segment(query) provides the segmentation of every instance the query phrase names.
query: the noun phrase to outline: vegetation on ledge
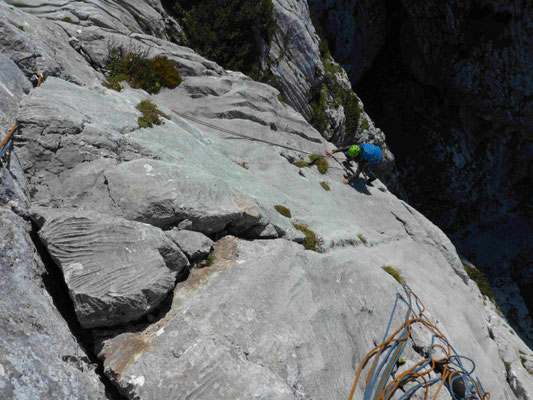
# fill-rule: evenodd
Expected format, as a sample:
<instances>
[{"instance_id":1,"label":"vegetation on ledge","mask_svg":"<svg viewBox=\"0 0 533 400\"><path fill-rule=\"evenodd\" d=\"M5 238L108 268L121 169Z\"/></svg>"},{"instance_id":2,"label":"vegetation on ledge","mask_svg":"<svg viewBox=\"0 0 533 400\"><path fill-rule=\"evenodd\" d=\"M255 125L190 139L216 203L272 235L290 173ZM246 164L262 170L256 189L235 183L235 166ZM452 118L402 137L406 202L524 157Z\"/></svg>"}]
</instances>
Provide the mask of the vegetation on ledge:
<instances>
[{"instance_id":1,"label":"vegetation on ledge","mask_svg":"<svg viewBox=\"0 0 533 400\"><path fill-rule=\"evenodd\" d=\"M150 128L154 125L161 125L165 122L159 117L163 117L169 120L169 117L157 108L157 106L148 100L141 101L135 108L141 112L143 116L138 118L139 128Z\"/></svg>"}]
</instances>

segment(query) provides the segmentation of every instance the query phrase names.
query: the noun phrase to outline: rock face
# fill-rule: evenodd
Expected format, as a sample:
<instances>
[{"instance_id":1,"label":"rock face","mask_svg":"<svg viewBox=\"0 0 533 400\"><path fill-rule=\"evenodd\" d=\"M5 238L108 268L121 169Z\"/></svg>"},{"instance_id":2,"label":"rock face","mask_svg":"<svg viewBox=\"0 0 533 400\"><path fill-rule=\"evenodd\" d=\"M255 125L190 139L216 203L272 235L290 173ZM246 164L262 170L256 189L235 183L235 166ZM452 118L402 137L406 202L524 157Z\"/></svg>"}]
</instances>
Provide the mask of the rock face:
<instances>
[{"instance_id":1,"label":"rock face","mask_svg":"<svg viewBox=\"0 0 533 400\"><path fill-rule=\"evenodd\" d=\"M101 399L105 397L104 387L94 370L96 366L90 362L85 350L71 333L69 325L58 311L45 286L53 285L35 248L30 237L31 225L12 211L14 198L9 196L17 191L10 183L2 178L12 175L2 166L0 184L0 282L2 289L0 304L1 323L0 328L0 397L4 399L25 398L58 398ZM22 210L25 206L19 197L17 211ZM16 161L12 160L12 165L16 167Z\"/></svg>"},{"instance_id":2,"label":"rock face","mask_svg":"<svg viewBox=\"0 0 533 400\"><path fill-rule=\"evenodd\" d=\"M531 342L533 327L530 316L533 305L528 300L531 287L527 267L531 264L532 230L531 208L533 173L533 149L531 144L532 74L531 70L533 34L530 7L509 2L481 1L460 1L451 5L446 2L416 1L390 2L373 7L374 19L369 19L365 1L340 2L312 0L310 8L321 14L331 42L339 42L354 23L359 28L350 43L366 37L364 45L355 45L360 54L348 61L345 52L351 52L352 46L335 46L334 57L343 64L349 62L351 81L377 125L387 133L387 142L394 151L400 172L399 181L411 203L452 236L460 251L489 274L504 312ZM361 65L375 59L366 75L354 74ZM383 23L387 26L386 38L382 32Z\"/></svg>"},{"instance_id":3,"label":"rock face","mask_svg":"<svg viewBox=\"0 0 533 400\"><path fill-rule=\"evenodd\" d=\"M31 212L41 228L38 235L62 271L79 320L83 327L88 328L107 326L126 323L139 318L154 309L174 287L176 278L188 265L188 260L175 244L160 230L152 226L111 217L98 213L75 210L58 210L36 209Z\"/></svg>"},{"instance_id":4,"label":"rock face","mask_svg":"<svg viewBox=\"0 0 533 400\"><path fill-rule=\"evenodd\" d=\"M166 233L179 247L191 261L192 261L207 257L211 250L213 243L213 241L201 233L187 230L178 230L174 229Z\"/></svg>"},{"instance_id":5,"label":"rock face","mask_svg":"<svg viewBox=\"0 0 533 400\"><path fill-rule=\"evenodd\" d=\"M279 399L346 398L361 359L381 338L400 285L381 267L395 265L410 287L419 295L458 352L476 360L476 374L495 399L531 398L533 383L520 358L526 353L528 366L530 350L513 332L467 277L452 243L434 224L391 193L379 179L368 187L361 178L344 186L343 154L322 174L316 166L298 167L295 161L309 161L308 155L334 148L297 110L280 102L277 89L255 82L240 73L227 71L189 49L150 35L138 33L124 35L120 29L103 29L97 24L78 25L36 17L0 3L4 31L13 37L15 20L34 22L35 29L61 29L62 33L50 38L63 53L74 50L73 67L54 61L49 78L18 104L19 134L15 150L28 184L19 183L20 169L13 170L0 193L20 193L21 215L31 215L41 228L37 234L63 276L78 319L90 330L106 375L127 399L175 398L210 399L248 398ZM125 87L120 93L103 87L101 71L110 41L167 56L184 77L180 86L153 94ZM194 261L198 250L211 245L201 234L215 241L211 266L191 270L177 285L174 279L189 263L178 246ZM141 129L137 104L148 99L165 114L161 125ZM422 355L416 349L427 347L428 338L420 335L409 342L405 356L411 364ZM78 9L75 2L63 7L42 3L33 11L57 20L53 10ZM99 388L88 385L79 397L94 395L101 399ZM249 135L253 140L246 140L205 124ZM68 81L70 68L76 69L81 86ZM39 38L19 30L27 43L41 43ZM159 304L169 290L174 296L162 309ZM2 43L11 59L15 58L14 48ZM290 209L290 216L280 214L278 204ZM321 253L305 250L302 245L319 249ZM150 315L141 321L134 321L149 311ZM31 363L38 364L39 357L30 356Z\"/></svg>"}]
</instances>

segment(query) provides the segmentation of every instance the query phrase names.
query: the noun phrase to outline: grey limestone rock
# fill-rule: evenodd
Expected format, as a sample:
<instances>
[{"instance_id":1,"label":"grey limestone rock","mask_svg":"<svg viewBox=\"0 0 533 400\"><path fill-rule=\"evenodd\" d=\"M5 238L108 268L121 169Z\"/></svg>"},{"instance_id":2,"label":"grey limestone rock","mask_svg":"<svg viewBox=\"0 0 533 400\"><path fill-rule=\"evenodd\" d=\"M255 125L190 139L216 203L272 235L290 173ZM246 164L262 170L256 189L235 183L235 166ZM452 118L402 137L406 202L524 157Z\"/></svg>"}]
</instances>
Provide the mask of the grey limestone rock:
<instances>
[{"instance_id":1,"label":"grey limestone rock","mask_svg":"<svg viewBox=\"0 0 533 400\"><path fill-rule=\"evenodd\" d=\"M203 234L199 232L184 230L173 229L173 230L166 232L166 233L180 248L191 261L205 258L210 253L213 243L213 241Z\"/></svg>"},{"instance_id":2,"label":"grey limestone rock","mask_svg":"<svg viewBox=\"0 0 533 400\"><path fill-rule=\"evenodd\" d=\"M205 399L254 397L260 399L347 398L354 378L354 370L362 358L380 339L389 317L399 285L379 267L384 254L392 254L414 245L404 241L384 243L379 254L370 249L347 248L323 254L305 251L298 245L282 239L249 242L226 237L215 244L215 261L210 267L192 271L190 279L177 285L171 309L163 319L137 333L125 333L104 341L100 356L105 361L106 372L129 398L159 398L166 392L177 398ZM472 301L464 291L464 284L452 275L446 293L436 289L446 277L435 283L415 281L413 275L425 270L428 275L441 268L430 259L420 260L412 258L410 263L402 263L415 291L447 329L448 336L456 350L466 355L475 355L476 362L484 367L475 370L486 388L496 398L512 398L511 389L500 384L501 364L495 344L488 335L481 335L479 321L468 320L477 328L453 322L463 318L463 309L473 307L466 312L483 312L480 304ZM360 386L356 398L363 394Z\"/></svg>"},{"instance_id":3,"label":"grey limestone rock","mask_svg":"<svg viewBox=\"0 0 533 400\"><path fill-rule=\"evenodd\" d=\"M62 270L78 319L83 327L88 328L126 323L141 317L155 308L174 287L176 278L188 265L188 260L174 243L160 230L152 226L111 217L93 212L63 209L59 210L37 208L32 210L32 216L41 227L39 235L53 259Z\"/></svg>"},{"instance_id":4,"label":"grey limestone rock","mask_svg":"<svg viewBox=\"0 0 533 400\"><path fill-rule=\"evenodd\" d=\"M2 290L0 301L0 398L5 399L92 399L97 400L105 398L103 385L94 371L95 365L91 364L84 350L72 334L67 323L59 313L43 282L46 277L46 271L30 237L31 226L20 217L0 205L0 283Z\"/></svg>"}]
</instances>

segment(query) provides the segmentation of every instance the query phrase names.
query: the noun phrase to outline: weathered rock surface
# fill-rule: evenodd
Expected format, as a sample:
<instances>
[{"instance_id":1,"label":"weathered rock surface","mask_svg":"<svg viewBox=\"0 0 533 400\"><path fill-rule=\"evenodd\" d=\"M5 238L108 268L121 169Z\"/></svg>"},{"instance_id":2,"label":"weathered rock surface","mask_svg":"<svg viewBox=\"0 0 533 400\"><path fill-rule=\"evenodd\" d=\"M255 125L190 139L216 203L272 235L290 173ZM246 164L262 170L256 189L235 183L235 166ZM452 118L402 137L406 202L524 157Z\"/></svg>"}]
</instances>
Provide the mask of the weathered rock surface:
<instances>
[{"instance_id":1,"label":"weathered rock surface","mask_svg":"<svg viewBox=\"0 0 533 400\"><path fill-rule=\"evenodd\" d=\"M36 221L43 225L39 235L63 271L76 305L78 286L86 277L79 280L74 262L104 271L88 286L98 291L99 302L78 303L78 316L95 305L100 315L94 326L131 322L127 328L114 326L97 333L106 337L96 346L107 374L127 398L262 398L267 399L346 398L361 358L381 339L399 286L381 267L396 265L412 289L419 295L458 352L476 360L476 373L495 399L520 399L518 385L528 390L532 378L519 371L510 378L500 357L527 349L518 337L509 342L503 332L490 326L503 325L501 318L485 307L478 288L467 278L452 244L439 229L388 191L379 180L368 186L358 179L350 186L341 183L345 170L332 160L327 174L320 174L316 167L298 168L292 162L333 147L294 109L281 104L277 90L234 72L227 71L186 48L146 34L125 34L93 24L84 26L35 18L35 26L61 26L63 33L55 38L62 45L70 41L83 55L73 61L86 64L77 71L102 67L109 41L167 56L177 66L184 79L179 87L153 95L126 88L119 93L103 88L99 73L84 74L85 88L66 81L59 62L59 72L23 100L18 115L21 129L16 151L29 182ZM149 317L140 324L131 321L151 309L174 287L177 262L183 268L187 262L170 236L175 228L204 233L217 240L213 266L192 270L189 278L175 286L173 300L155 322ZM148 98L165 114L164 124L148 129L139 128L136 104ZM284 147L239 138L191 121L172 110ZM316 234L323 254L307 251L299 244L305 237L292 223L305 225ZM126 302L113 298L114 291L135 286L139 295L126 294ZM126 263L138 278L110 276ZM0 3L0 11L24 20L27 15ZM53 9L64 7L40 3L40 10L56 20ZM291 210L291 219L278 213L273 205L283 205ZM105 301L112 308L114 322L107 324L102 312L109 315ZM405 355L412 361L419 357L411 343ZM123 319L119 311L126 303L129 318ZM417 337L417 345L423 347L428 337ZM326 182L332 190L326 191L320 182ZM155 284L145 292L140 287Z\"/></svg>"},{"instance_id":2,"label":"weathered rock surface","mask_svg":"<svg viewBox=\"0 0 533 400\"><path fill-rule=\"evenodd\" d=\"M433 280L434 275L447 274L435 262L427 249L418 245L407 236L391 242L376 244L376 249L360 246L336 250L323 255L304 250L296 244L282 240L245 242L228 236L215 245L215 263L211 267L194 271L189 280L177 285L172 308L162 320L138 333L126 333L104 342L100 355L105 361L106 373L114 378L129 398L158 398L170 392L173 397L197 399L234 398L282 399L327 398L338 399L347 397L354 379L354 368L376 341L380 341L389 317L399 285L379 267L389 256L397 261L412 287L443 326L456 349L463 354L471 354L476 347L475 361L484 367L476 370L486 389L496 398L512 398L511 389L500 384L502 366L496 346L482 322L468 317L471 312L486 314L474 293L465 293L463 282L452 274L446 279ZM406 247L413 253L414 257L407 256ZM363 395L359 388L356 399Z\"/></svg>"},{"instance_id":3,"label":"weathered rock surface","mask_svg":"<svg viewBox=\"0 0 533 400\"><path fill-rule=\"evenodd\" d=\"M179 247L191 261L197 260L205 257L210 253L213 243L213 241L203 234L195 231L173 229L173 230L167 232L167 234Z\"/></svg>"},{"instance_id":4,"label":"weathered rock surface","mask_svg":"<svg viewBox=\"0 0 533 400\"><path fill-rule=\"evenodd\" d=\"M187 259L177 246L160 230L152 226L111 217L93 212L63 209L59 210L38 208L32 210L32 217L40 226L39 237L46 246L52 258L62 270L78 319L83 327L88 328L107 326L130 322L154 310L174 287L176 278L189 264Z\"/></svg>"},{"instance_id":5,"label":"weathered rock surface","mask_svg":"<svg viewBox=\"0 0 533 400\"><path fill-rule=\"evenodd\" d=\"M0 300L0 397L4 399L25 399L46 398L65 399L69 398L84 399L105 399L104 388L94 371L95 365L91 364L84 350L73 336L67 323L59 313L51 298L44 287L43 280L47 281L46 271L29 235L31 226L19 216L0 205L0 282L2 289Z\"/></svg>"}]
</instances>

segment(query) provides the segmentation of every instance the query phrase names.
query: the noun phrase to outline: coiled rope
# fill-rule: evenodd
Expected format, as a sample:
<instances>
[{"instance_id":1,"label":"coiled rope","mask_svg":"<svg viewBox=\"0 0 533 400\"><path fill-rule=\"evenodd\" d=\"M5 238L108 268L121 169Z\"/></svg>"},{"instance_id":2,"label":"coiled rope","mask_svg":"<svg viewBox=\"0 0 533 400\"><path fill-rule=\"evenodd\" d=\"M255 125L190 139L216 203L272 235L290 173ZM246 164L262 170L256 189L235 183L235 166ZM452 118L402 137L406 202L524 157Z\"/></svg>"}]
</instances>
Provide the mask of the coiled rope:
<instances>
[{"instance_id":1,"label":"coiled rope","mask_svg":"<svg viewBox=\"0 0 533 400\"><path fill-rule=\"evenodd\" d=\"M366 355L358 369L349 399L352 400L362 372L369 360L373 358L373 362L367 375L363 400L389 400L397 390L409 382L414 381L420 378L421 382L407 390L398 400L408 399L413 393L422 388L426 391L424 400L428 399L430 386L440 383L433 398L436 399L443 385L447 386L454 400L490 400L490 393L485 393L479 380L472 377L475 366L474 361L467 357L458 355L447 339L437 327L424 315L425 307L418 297L414 294L408 286L403 286L407 299L398 292L396 299L382 343L377 346ZM407 343L414 323L419 323L432 333L431 345L426 358L416 364L398 376L393 376L395 367ZM393 333L389 335L393 319L400 301L406 304L408 309L405 316L405 322ZM435 370L442 373L440 377L429 379L429 373ZM432 357L439 348L446 355L437 359ZM465 366L464 361L470 363L470 369ZM416 306L416 312L413 306L413 302Z\"/></svg>"}]
</instances>

